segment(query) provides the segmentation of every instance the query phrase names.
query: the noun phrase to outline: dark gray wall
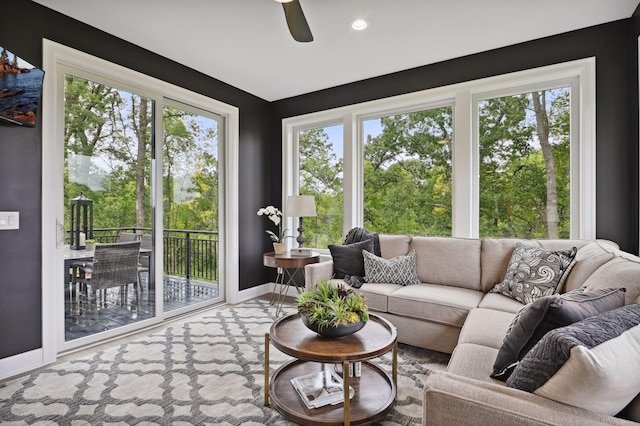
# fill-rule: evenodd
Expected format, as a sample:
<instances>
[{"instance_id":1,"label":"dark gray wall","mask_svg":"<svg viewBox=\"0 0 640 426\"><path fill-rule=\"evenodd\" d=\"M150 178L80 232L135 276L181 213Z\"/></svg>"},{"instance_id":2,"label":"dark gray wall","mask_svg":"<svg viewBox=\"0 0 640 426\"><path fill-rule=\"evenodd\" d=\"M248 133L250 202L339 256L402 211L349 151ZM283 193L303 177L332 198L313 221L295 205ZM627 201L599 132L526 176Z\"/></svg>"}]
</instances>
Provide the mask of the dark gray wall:
<instances>
[{"instance_id":1,"label":"dark gray wall","mask_svg":"<svg viewBox=\"0 0 640 426\"><path fill-rule=\"evenodd\" d=\"M74 20L26 0L14 0L3 3L0 45L38 67L42 67L42 39L46 38L238 107L240 111L239 177L240 251L229 255L240 257L240 290L265 283L271 278L269 270L262 266L262 253L269 249L269 241L264 232L265 222L255 214L260 207L272 203L269 180L272 165L265 159L273 149L270 145L270 104L261 99ZM42 158L41 114L36 128L25 128L7 124L0 124L0 211L19 211L21 223L18 231L0 231L0 349L0 359L41 347L41 177Z\"/></svg>"},{"instance_id":2,"label":"dark gray wall","mask_svg":"<svg viewBox=\"0 0 640 426\"><path fill-rule=\"evenodd\" d=\"M626 250L636 253L638 245L638 130L637 107L638 103L636 38L640 31L640 22L635 18L414 69L280 101L272 104L235 88L26 0L14 0L3 5L3 19L0 28L0 44L36 66L42 64L42 39L46 38L236 106L240 109L240 169L239 173L240 225L240 251L229 255L239 257L241 291L272 279L271 272L262 266L261 254L271 246L264 234L265 222L255 214L258 208L281 201L281 118L544 65L592 56L597 58L597 158L598 237L614 239ZM41 347L41 172L42 158L41 116L36 127L29 129L0 123L0 210L21 211L20 231L0 231L0 358Z\"/></svg>"},{"instance_id":3,"label":"dark gray wall","mask_svg":"<svg viewBox=\"0 0 640 426\"><path fill-rule=\"evenodd\" d=\"M623 249L634 253L638 251L638 103L636 38L633 32L632 18L568 33L387 75L275 102L273 106L273 141L282 141L280 122L283 118L446 85L588 57L596 57L597 97L597 237L615 240ZM280 149L274 149L271 162L279 162ZM275 181L274 188L282 188Z\"/></svg>"}]
</instances>

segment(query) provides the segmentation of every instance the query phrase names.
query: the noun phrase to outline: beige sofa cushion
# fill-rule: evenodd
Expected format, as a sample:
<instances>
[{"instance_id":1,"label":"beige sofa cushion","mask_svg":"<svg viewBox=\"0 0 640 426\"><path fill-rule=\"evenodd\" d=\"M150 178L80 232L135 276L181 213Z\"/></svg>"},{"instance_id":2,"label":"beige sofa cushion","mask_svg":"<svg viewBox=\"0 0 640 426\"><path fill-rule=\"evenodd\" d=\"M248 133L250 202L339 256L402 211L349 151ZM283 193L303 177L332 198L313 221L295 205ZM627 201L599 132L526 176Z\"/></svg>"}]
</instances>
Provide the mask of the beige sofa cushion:
<instances>
[{"instance_id":1,"label":"beige sofa cushion","mask_svg":"<svg viewBox=\"0 0 640 426\"><path fill-rule=\"evenodd\" d=\"M483 296L482 292L456 287L431 284L418 284L407 286L402 286L389 295L388 306L388 312L409 317L417 318L454 326L461 327L465 320L470 310L477 307Z\"/></svg>"},{"instance_id":2,"label":"beige sofa cushion","mask_svg":"<svg viewBox=\"0 0 640 426\"><path fill-rule=\"evenodd\" d=\"M514 313L505 312L489 309L478 308L470 311L459 336L458 344L469 343L490 347L499 350L502 345L505 335L515 315ZM492 365L496 357L491 360Z\"/></svg>"},{"instance_id":3,"label":"beige sofa cushion","mask_svg":"<svg viewBox=\"0 0 640 426\"><path fill-rule=\"evenodd\" d=\"M447 285L476 290L480 290L481 267L480 260L482 241L477 239L470 239L446 237L413 237L408 250L416 250L418 274L421 282L426 283Z\"/></svg>"},{"instance_id":4,"label":"beige sofa cushion","mask_svg":"<svg viewBox=\"0 0 640 426\"><path fill-rule=\"evenodd\" d=\"M359 289L355 289L356 292L364 295L367 306L372 310L383 312L388 312L388 296L395 291L402 287L402 286L395 284L373 283L364 283Z\"/></svg>"},{"instance_id":5,"label":"beige sofa cushion","mask_svg":"<svg viewBox=\"0 0 640 426\"><path fill-rule=\"evenodd\" d=\"M487 293L483 298L478 307L480 308L491 309L511 313L516 313L524 306L521 302L498 293Z\"/></svg>"},{"instance_id":6,"label":"beige sofa cushion","mask_svg":"<svg viewBox=\"0 0 640 426\"><path fill-rule=\"evenodd\" d=\"M584 283L588 290L615 287L626 287L625 302L627 305L635 302L640 295L640 258L633 259L624 257L616 257L603 265L594 272Z\"/></svg>"},{"instance_id":7,"label":"beige sofa cushion","mask_svg":"<svg viewBox=\"0 0 640 426\"><path fill-rule=\"evenodd\" d=\"M473 343L463 343L457 345L448 364L446 372L485 382L489 382L504 385L504 383L491 378L490 373L492 372L493 362L497 356L498 350L494 348Z\"/></svg>"},{"instance_id":8,"label":"beige sofa cushion","mask_svg":"<svg viewBox=\"0 0 640 426\"><path fill-rule=\"evenodd\" d=\"M615 255L606 249L601 243L594 241L578 249L575 259L576 262L567 277L563 287L559 292L562 293L573 290L582 286L589 277L600 267L615 257Z\"/></svg>"},{"instance_id":9,"label":"beige sofa cushion","mask_svg":"<svg viewBox=\"0 0 640 426\"><path fill-rule=\"evenodd\" d=\"M406 235L380 234L379 238L381 253L381 257L386 259L390 259L397 256L404 255L408 254L409 250L409 245L411 241L411 237Z\"/></svg>"},{"instance_id":10,"label":"beige sofa cushion","mask_svg":"<svg viewBox=\"0 0 640 426\"><path fill-rule=\"evenodd\" d=\"M575 247L578 249L594 241L592 240L568 239L537 239L536 242L539 246L547 250L566 250Z\"/></svg>"}]
</instances>

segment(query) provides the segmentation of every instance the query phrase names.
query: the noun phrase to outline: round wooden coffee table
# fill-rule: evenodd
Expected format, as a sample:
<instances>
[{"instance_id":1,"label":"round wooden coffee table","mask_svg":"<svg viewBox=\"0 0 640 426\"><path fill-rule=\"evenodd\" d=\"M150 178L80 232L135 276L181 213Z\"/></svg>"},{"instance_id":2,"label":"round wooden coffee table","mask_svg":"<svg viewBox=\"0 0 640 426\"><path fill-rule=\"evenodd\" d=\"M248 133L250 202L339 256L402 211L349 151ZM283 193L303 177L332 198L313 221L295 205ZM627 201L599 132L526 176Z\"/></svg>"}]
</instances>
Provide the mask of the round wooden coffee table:
<instances>
[{"instance_id":1,"label":"round wooden coffee table","mask_svg":"<svg viewBox=\"0 0 640 426\"><path fill-rule=\"evenodd\" d=\"M299 313L277 319L265 335L265 405L271 404L287 419L305 425L353 425L369 424L383 419L393 407L397 392L397 329L388 321L374 314L370 314L370 319L360 331L341 339L324 338L309 330L302 322ZM343 371L349 371L349 363L362 362L361 377L351 377L347 374L343 375L345 392L345 403L310 409L306 407L290 382L292 378L324 370L326 364L340 364ZM282 352L295 358L280 367L269 378L269 343ZM391 377L384 369L369 361L392 350L393 352ZM354 387L355 393L350 400L347 395L349 386Z\"/></svg>"}]
</instances>

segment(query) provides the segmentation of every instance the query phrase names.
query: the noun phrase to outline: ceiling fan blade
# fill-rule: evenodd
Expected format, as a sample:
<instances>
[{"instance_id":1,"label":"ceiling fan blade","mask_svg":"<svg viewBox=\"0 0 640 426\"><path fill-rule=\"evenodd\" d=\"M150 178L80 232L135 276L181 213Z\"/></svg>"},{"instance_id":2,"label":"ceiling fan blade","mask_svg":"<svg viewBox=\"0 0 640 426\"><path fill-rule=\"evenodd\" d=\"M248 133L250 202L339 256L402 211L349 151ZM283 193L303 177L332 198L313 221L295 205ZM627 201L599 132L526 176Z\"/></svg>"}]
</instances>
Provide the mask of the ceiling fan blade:
<instances>
[{"instance_id":1,"label":"ceiling fan blade","mask_svg":"<svg viewBox=\"0 0 640 426\"><path fill-rule=\"evenodd\" d=\"M310 42L314 40L300 4L298 0L294 0L286 3L282 3L288 27L291 34L296 41L301 42Z\"/></svg>"}]
</instances>

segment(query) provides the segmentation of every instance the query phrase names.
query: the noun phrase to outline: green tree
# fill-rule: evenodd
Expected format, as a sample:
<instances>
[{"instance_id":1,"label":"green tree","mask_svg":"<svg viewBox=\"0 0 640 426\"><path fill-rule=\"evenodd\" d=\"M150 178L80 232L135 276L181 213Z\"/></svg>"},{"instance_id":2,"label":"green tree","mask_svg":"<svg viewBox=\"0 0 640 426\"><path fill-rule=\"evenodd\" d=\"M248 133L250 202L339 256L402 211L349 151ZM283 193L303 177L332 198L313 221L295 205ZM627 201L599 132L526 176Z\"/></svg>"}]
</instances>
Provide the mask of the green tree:
<instances>
[{"instance_id":1,"label":"green tree","mask_svg":"<svg viewBox=\"0 0 640 426\"><path fill-rule=\"evenodd\" d=\"M481 102L479 110L480 132L480 180L481 184L480 199L480 236L508 236L528 238L547 238L568 237L569 233L569 109L569 91L564 89L551 90L489 99Z\"/></svg>"},{"instance_id":2,"label":"green tree","mask_svg":"<svg viewBox=\"0 0 640 426\"><path fill-rule=\"evenodd\" d=\"M165 228L174 229L218 230L218 207L219 203L218 164L215 154L217 150L217 134L215 126L202 125L200 121L196 120L196 115L179 109L167 107L163 111L164 135L164 172L163 176Z\"/></svg>"},{"instance_id":3,"label":"green tree","mask_svg":"<svg viewBox=\"0 0 640 426\"><path fill-rule=\"evenodd\" d=\"M381 118L382 131L380 135L368 138L365 144L364 187L365 202L364 207L365 227L377 232L390 233L405 233L423 235L451 235L451 190L452 108L447 107Z\"/></svg>"},{"instance_id":4,"label":"green tree","mask_svg":"<svg viewBox=\"0 0 640 426\"><path fill-rule=\"evenodd\" d=\"M314 247L325 247L329 244L338 244L342 242L343 232L342 233L343 211L342 174L343 162L334 152L332 144L324 128L316 128L300 132L299 137L300 150L299 154L300 168L300 195L313 195L316 202L317 217L304 219L305 235L307 241L306 245Z\"/></svg>"}]
</instances>

